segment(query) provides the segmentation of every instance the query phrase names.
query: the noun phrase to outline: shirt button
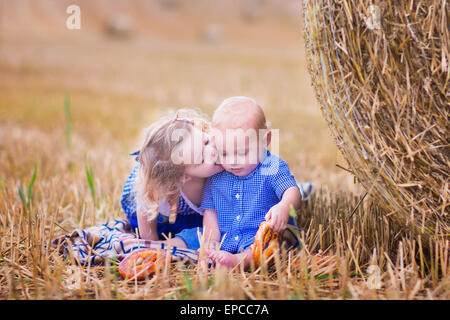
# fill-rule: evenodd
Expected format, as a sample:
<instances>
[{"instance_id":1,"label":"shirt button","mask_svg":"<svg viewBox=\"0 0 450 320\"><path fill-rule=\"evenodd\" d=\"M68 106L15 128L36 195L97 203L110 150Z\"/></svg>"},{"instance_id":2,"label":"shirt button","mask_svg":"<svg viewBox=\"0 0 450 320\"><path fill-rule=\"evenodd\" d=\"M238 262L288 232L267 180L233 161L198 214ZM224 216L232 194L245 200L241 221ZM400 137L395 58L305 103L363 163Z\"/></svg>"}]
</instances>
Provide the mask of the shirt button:
<instances>
[{"instance_id":1,"label":"shirt button","mask_svg":"<svg viewBox=\"0 0 450 320\"><path fill-rule=\"evenodd\" d=\"M236 215L236 220L239 221L240 219L240 215L238 215L237 217Z\"/></svg>"},{"instance_id":2,"label":"shirt button","mask_svg":"<svg viewBox=\"0 0 450 320\"><path fill-rule=\"evenodd\" d=\"M240 197L240 195L238 193L235 195L236 199L239 199Z\"/></svg>"},{"instance_id":3,"label":"shirt button","mask_svg":"<svg viewBox=\"0 0 450 320\"><path fill-rule=\"evenodd\" d=\"M238 241L239 237L240 236L236 236L234 239L237 241Z\"/></svg>"}]
</instances>

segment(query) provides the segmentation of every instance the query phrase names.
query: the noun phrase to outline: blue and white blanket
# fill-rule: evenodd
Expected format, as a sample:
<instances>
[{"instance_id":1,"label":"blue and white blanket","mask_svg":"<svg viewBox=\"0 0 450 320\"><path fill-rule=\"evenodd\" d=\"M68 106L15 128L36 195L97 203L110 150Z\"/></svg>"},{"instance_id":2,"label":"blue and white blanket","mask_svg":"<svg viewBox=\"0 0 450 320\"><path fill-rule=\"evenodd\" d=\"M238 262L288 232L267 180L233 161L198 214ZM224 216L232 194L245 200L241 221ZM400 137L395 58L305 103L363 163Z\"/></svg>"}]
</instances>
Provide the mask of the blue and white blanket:
<instances>
[{"instance_id":1,"label":"blue and white blanket","mask_svg":"<svg viewBox=\"0 0 450 320\"><path fill-rule=\"evenodd\" d=\"M139 239L133 231L129 223L126 219L114 219L103 224L85 229L75 229L72 233L61 236L52 241L52 246L58 247L65 257L72 256L80 265L99 265L104 263L106 259L115 259L120 261L133 251L144 248L159 249L167 249L165 244L161 243L152 243L148 240ZM182 248L170 247L172 258L190 261L196 263L198 262L198 252L196 251Z\"/></svg>"}]
</instances>

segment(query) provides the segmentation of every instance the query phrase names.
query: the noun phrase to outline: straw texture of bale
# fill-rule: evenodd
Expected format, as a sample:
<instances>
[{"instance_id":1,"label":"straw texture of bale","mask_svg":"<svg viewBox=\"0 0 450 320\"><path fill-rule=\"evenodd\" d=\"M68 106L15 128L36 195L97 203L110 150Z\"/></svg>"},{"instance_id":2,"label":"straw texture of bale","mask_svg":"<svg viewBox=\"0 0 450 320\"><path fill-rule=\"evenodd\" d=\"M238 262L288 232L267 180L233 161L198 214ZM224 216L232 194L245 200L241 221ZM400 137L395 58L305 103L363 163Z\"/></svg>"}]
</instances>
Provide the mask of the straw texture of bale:
<instances>
[{"instance_id":1,"label":"straw texture of bale","mask_svg":"<svg viewBox=\"0 0 450 320\"><path fill-rule=\"evenodd\" d=\"M351 170L366 189L395 221L412 228L419 234L436 239L449 236L449 174L450 170L449 123L449 2L440 0L429 1L303 0L304 35L308 66L317 98L337 144Z\"/></svg>"}]
</instances>

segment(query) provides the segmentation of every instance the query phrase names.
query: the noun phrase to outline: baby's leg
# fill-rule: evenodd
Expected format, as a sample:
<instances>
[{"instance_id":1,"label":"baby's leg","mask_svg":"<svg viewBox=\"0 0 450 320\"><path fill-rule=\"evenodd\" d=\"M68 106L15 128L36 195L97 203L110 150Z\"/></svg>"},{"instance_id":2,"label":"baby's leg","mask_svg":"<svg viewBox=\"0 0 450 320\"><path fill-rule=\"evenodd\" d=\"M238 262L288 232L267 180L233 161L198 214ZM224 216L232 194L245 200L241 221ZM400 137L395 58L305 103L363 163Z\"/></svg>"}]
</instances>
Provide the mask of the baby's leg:
<instances>
[{"instance_id":1,"label":"baby's leg","mask_svg":"<svg viewBox=\"0 0 450 320\"><path fill-rule=\"evenodd\" d=\"M236 266L239 262L235 254L230 253L222 250L218 251L214 250L207 250L206 252L211 260L217 264L215 265L221 265L231 269L232 268Z\"/></svg>"},{"instance_id":2,"label":"baby's leg","mask_svg":"<svg viewBox=\"0 0 450 320\"><path fill-rule=\"evenodd\" d=\"M206 250L206 253L211 260L217 264L225 267L230 269L235 267L238 263L243 263L244 268L250 265L251 257L251 253L250 249L249 249L237 254L233 254L223 250L218 251L216 250Z\"/></svg>"}]
</instances>

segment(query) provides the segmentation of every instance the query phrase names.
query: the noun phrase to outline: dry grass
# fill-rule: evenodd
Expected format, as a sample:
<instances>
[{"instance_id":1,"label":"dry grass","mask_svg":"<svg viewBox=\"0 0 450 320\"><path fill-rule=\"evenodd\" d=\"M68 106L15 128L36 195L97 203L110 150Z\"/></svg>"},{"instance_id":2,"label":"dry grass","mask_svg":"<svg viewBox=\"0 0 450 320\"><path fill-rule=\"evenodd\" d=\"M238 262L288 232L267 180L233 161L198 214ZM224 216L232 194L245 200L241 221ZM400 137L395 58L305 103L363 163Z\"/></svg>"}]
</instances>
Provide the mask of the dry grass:
<instances>
[{"instance_id":1,"label":"dry grass","mask_svg":"<svg viewBox=\"0 0 450 320\"><path fill-rule=\"evenodd\" d=\"M383 214L377 204L361 198L363 194L359 185L353 183L353 176L336 167L336 163L346 166L337 151L311 91L302 44L298 39L297 21L283 21L274 29L281 36L266 34L277 46L272 46L255 38L251 44L241 42L247 31L237 23L230 26L227 41L215 47L196 42L194 28L181 35L180 44L161 38L149 40L146 33L137 33L136 38L125 43L105 39L95 25L76 36L63 30L52 33L51 10L38 7L32 21L43 20L42 33L26 29L28 20L18 14L29 11L5 7L8 19L21 22L1 29L0 77L0 299L323 299L449 299L449 241L444 239L432 244L415 236ZM249 271L204 270L201 266L188 266L178 263L168 264L150 280L142 282L124 281L114 269L114 264L100 267L78 267L47 246L52 238L78 228L88 227L123 215L119 202L122 187L133 161L126 155L139 145L141 130L169 107L199 107L210 114L222 98L237 94L253 95L264 106L274 128L280 128L281 153L300 181L313 180L318 188L312 199L299 211L299 224L302 229L303 250L292 256L276 256L274 268ZM307 253L320 251L338 255L338 266L336 275L313 276L306 268ZM372 263L380 268L381 289L368 289L367 282L372 275L367 269ZM94 199L86 177L85 164L93 169ZM266 28L262 22L251 25L247 35ZM67 92L70 98L70 118L65 112L64 103ZM177 36L181 27L173 26L166 39ZM31 183L36 164L36 180ZM101 5L96 2L97 14ZM232 35L237 28L240 35Z\"/></svg>"}]
</instances>

